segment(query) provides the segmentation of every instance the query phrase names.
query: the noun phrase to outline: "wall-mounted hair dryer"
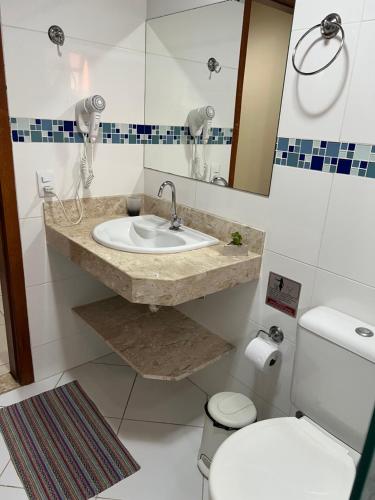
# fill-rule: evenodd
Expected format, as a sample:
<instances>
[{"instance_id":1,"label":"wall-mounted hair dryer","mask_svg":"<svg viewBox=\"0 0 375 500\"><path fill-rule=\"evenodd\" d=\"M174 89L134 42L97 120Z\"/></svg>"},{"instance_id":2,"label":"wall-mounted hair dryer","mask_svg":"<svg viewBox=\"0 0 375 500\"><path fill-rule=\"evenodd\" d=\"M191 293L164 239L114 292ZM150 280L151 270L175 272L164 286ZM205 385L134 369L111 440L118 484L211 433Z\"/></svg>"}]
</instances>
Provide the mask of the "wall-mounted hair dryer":
<instances>
[{"instance_id":1,"label":"wall-mounted hair dryer","mask_svg":"<svg viewBox=\"0 0 375 500\"><path fill-rule=\"evenodd\" d=\"M83 135L87 134L88 139L92 143L96 142L99 129L101 114L104 110L106 105L104 98L99 95L94 95L79 101L76 105L76 120L78 128Z\"/></svg>"},{"instance_id":2,"label":"wall-mounted hair dryer","mask_svg":"<svg viewBox=\"0 0 375 500\"><path fill-rule=\"evenodd\" d=\"M208 105L200 108L195 109L190 112L188 116L188 122L190 133L194 138L199 137L202 133L203 143L207 144L209 139L211 127L212 127L212 121L215 116L215 111L212 106Z\"/></svg>"}]
</instances>

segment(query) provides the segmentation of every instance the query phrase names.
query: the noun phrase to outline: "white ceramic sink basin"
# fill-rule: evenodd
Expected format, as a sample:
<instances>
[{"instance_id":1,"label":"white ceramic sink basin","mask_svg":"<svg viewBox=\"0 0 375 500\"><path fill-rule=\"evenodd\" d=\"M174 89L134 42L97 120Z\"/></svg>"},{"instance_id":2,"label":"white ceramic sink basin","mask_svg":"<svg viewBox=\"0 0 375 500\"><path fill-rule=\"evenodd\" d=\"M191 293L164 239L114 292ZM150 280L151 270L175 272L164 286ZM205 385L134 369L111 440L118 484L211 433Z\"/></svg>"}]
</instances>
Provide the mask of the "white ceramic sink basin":
<instances>
[{"instance_id":1,"label":"white ceramic sink basin","mask_svg":"<svg viewBox=\"0 0 375 500\"><path fill-rule=\"evenodd\" d=\"M160 254L165 253L175 253L193 250L217 244L220 240L195 230L183 226L177 231L169 230L170 222L154 215L141 215L141 216L121 218L110 220L100 224L93 229L92 236L97 242L105 246L115 249L127 252Z\"/></svg>"}]
</instances>

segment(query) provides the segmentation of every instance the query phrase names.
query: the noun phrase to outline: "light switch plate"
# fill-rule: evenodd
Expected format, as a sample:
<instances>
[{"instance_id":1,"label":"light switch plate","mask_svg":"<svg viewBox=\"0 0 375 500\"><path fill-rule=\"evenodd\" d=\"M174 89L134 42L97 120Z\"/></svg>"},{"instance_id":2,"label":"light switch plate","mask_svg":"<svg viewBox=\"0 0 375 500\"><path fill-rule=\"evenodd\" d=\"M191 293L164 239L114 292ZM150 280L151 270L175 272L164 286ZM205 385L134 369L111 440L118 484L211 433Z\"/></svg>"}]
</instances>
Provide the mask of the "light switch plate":
<instances>
[{"instance_id":1,"label":"light switch plate","mask_svg":"<svg viewBox=\"0 0 375 500\"><path fill-rule=\"evenodd\" d=\"M37 171L37 181L38 187L39 197L44 198L50 196L44 191L46 187L54 189L54 172L51 170L39 170L41 171Z\"/></svg>"}]
</instances>

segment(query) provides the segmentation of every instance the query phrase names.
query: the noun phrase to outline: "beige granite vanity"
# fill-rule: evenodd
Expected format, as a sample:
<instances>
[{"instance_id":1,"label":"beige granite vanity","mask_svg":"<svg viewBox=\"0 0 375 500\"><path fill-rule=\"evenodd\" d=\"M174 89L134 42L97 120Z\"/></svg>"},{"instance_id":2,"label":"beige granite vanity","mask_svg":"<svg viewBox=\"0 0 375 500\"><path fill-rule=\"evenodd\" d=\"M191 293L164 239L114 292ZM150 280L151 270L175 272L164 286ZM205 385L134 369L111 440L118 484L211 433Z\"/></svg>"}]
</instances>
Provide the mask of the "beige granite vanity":
<instances>
[{"instance_id":1,"label":"beige granite vanity","mask_svg":"<svg viewBox=\"0 0 375 500\"><path fill-rule=\"evenodd\" d=\"M265 232L181 205L176 208L185 225L220 239L219 244L195 250L172 254L145 254L125 252L105 247L93 240L91 233L96 225L107 220L126 216L126 196L89 198L83 199L84 217L78 226L69 226L63 217L60 206L55 202L46 202L44 208L47 243L110 288L119 296L92 304L80 306L74 309L95 331L139 373L146 378L169 380L179 380L219 359L233 348L230 344L184 315L172 307L162 307L159 312L151 313L147 305L173 306L259 278ZM225 256L221 251L233 231L239 231L250 248L247 256ZM170 202L143 195L143 212L168 219L170 215ZM64 202L68 213L76 217L75 202L71 200Z\"/></svg>"},{"instance_id":2,"label":"beige granite vanity","mask_svg":"<svg viewBox=\"0 0 375 500\"><path fill-rule=\"evenodd\" d=\"M174 254L143 254L118 251L102 246L93 240L91 233L96 225L109 219L126 215L126 197L110 197L108 198L88 198L84 200L85 217L78 226L68 226L63 217L59 205L55 202L45 203L45 221L47 242L58 251L80 266L118 294L131 302L137 303L173 306L259 278L264 239L264 233L248 226L228 221L213 215L183 206L178 206L178 213L183 219L185 225L216 237L223 242L215 246ZM222 256L224 242L228 242L233 231L240 231L249 246L249 254L245 256ZM143 212L158 215L168 220L170 213L170 203L152 197L144 196ZM66 205L71 208L74 202L70 202Z\"/></svg>"}]
</instances>

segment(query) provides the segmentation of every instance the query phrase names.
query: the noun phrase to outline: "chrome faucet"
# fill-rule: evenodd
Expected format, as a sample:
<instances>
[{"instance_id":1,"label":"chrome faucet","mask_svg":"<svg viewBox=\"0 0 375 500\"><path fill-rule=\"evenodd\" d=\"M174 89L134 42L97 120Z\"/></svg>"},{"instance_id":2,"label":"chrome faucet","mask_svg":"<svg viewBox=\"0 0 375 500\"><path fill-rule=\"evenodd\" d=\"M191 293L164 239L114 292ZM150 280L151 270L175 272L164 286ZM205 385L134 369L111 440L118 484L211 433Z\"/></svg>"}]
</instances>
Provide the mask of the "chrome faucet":
<instances>
[{"instance_id":1,"label":"chrome faucet","mask_svg":"<svg viewBox=\"0 0 375 500\"><path fill-rule=\"evenodd\" d=\"M225 178L221 176L217 176L215 175L210 182L210 183L223 186L228 187L228 182Z\"/></svg>"},{"instance_id":2,"label":"chrome faucet","mask_svg":"<svg viewBox=\"0 0 375 500\"><path fill-rule=\"evenodd\" d=\"M164 181L161 185L158 192L158 197L161 198L165 187L168 186L172 187L171 188L172 196L172 202L171 221L170 230L179 230L182 224L182 219L177 216L176 203L176 189L174 183L171 181Z\"/></svg>"}]
</instances>

